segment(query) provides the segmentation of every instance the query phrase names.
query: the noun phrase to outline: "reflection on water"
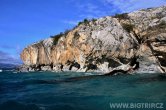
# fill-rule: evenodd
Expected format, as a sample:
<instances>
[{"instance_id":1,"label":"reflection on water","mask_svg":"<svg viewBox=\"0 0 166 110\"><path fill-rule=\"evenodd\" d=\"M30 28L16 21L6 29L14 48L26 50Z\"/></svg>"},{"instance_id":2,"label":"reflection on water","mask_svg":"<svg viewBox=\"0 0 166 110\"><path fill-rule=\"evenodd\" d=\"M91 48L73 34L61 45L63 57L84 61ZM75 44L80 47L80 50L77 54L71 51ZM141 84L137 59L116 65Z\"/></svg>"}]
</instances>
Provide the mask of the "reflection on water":
<instances>
[{"instance_id":1,"label":"reflection on water","mask_svg":"<svg viewBox=\"0 0 166 110\"><path fill-rule=\"evenodd\" d=\"M0 110L93 110L91 109L100 110L110 110L109 103L119 102L123 102L127 103L132 102L153 102L166 103L166 76L158 74L146 74L128 75L106 76L99 76L94 73L63 73L41 72L15 74L11 71L7 71L0 74Z\"/></svg>"}]
</instances>

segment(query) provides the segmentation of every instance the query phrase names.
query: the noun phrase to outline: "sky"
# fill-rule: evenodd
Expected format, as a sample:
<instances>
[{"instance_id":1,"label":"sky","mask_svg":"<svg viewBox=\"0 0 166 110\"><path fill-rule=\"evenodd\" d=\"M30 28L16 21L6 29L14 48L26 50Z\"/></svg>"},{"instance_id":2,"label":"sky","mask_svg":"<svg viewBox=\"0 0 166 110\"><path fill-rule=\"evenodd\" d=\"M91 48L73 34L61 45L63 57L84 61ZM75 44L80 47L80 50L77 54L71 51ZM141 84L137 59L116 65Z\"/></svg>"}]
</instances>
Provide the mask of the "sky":
<instances>
[{"instance_id":1,"label":"sky","mask_svg":"<svg viewBox=\"0 0 166 110\"><path fill-rule=\"evenodd\" d=\"M77 25L79 21L81 21L86 18L90 19L93 18L97 18L105 16L109 16L114 15L118 13L124 13L146 8L155 7L166 5L166 0L0 0L0 63L9 63L16 64L21 63L20 56L19 56L21 52L26 46L35 42L43 39L48 38L53 35L57 34L73 27Z\"/></svg>"}]
</instances>

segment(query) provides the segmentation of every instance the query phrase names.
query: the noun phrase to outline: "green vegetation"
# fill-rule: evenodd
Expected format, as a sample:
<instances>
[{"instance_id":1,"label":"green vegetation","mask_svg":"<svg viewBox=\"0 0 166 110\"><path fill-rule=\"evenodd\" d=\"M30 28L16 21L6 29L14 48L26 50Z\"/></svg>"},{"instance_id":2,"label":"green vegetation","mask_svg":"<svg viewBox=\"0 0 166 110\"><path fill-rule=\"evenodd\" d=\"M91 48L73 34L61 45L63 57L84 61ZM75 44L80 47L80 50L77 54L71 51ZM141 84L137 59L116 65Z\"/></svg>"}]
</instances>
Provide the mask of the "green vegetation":
<instances>
[{"instance_id":1,"label":"green vegetation","mask_svg":"<svg viewBox=\"0 0 166 110\"><path fill-rule=\"evenodd\" d=\"M166 22L165 21L161 21L158 25L151 26L146 30L150 30L153 31L158 30L159 33L159 28L161 30L166 28Z\"/></svg>"},{"instance_id":2,"label":"green vegetation","mask_svg":"<svg viewBox=\"0 0 166 110\"><path fill-rule=\"evenodd\" d=\"M63 34L66 36L67 36L67 34L72 30L66 29Z\"/></svg>"},{"instance_id":3,"label":"green vegetation","mask_svg":"<svg viewBox=\"0 0 166 110\"><path fill-rule=\"evenodd\" d=\"M146 9L141 9L141 11L149 11L154 8L148 8Z\"/></svg>"},{"instance_id":4,"label":"green vegetation","mask_svg":"<svg viewBox=\"0 0 166 110\"><path fill-rule=\"evenodd\" d=\"M122 14L117 14L114 16L115 18L124 19L129 19L128 13L124 13Z\"/></svg>"},{"instance_id":5,"label":"green vegetation","mask_svg":"<svg viewBox=\"0 0 166 110\"><path fill-rule=\"evenodd\" d=\"M56 45L57 44L59 39L64 36L68 36L67 35L70 31L71 30L67 29L65 31L53 36L49 36L54 39L53 41L53 45Z\"/></svg>"},{"instance_id":6,"label":"green vegetation","mask_svg":"<svg viewBox=\"0 0 166 110\"><path fill-rule=\"evenodd\" d=\"M82 23L83 22L78 22L78 25L81 25Z\"/></svg>"},{"instance_id":7,"label":"green vegetation","mask_svg":"<svg viewBox=\"0 0 166 110\"><path fill-rule=\"evenodd\" d=\"M53 37L53 45L55 45L59 42L58 41L64 34L62 32L54 36L51 36L52 39Z\"/></svg>"},{"instance_id":8,"label":"green vegetation","mask_svg":"<svg viewBox=\"0 0 166 110\"><path fill-rule=\"evenodd\" d=\"M161 28L166 28L166 22L164 21L162 21L158 26Z\"/></svg>"},{"instance_id":9,"label":"green vegetation","mask_svg":"<svg viewBox=\"0 0 166 110\"><path fill-rule=\"evenodd\" d=\"M153 18L157 18L160 19L164 17L166 17L161 13L163 12L156 13L156 16Z\"/></svg>"},{"instance_id":10,"label":"green vegetation","mask_svg":"<svg viewBox=\"0 0 166 110\"><path fill-rule=\"evenodd\" d=\"M78 26L82 24L88 25L90 21L94 22L98 20L94 18L90 20L86 19L84 19L84 20L78 23Z\"/></svg>"},{"instance_id":11,"label":"green vegetation","mask_svg":"<svg viewBox=\"0 0 166 110\"><path fill-rule=\"evenodd\" d=\"M79 36L79 33L76 31L74 34L74 36Z\"/></svg>"},{"instance_id":12,"label":"green vegetation","mask_svg":"<svg viewBox=\"0 0 166 110\"><path fill-rule=\"evenodd\" d=\"M127 24L123 23L122 26L127 32L129 32L133 31L134 25L130 24Z\"/></svg>"},{"instance_id":13,"label":"green vegetation","mask_svg":"<svg viewBox=\"0 0 166 110\"><path fill-rule=\"evenodd\" d=\"M93 18L92 21L93 22L97 21L97 19Z\"/></svg>"},{"instance_id":14,"label":"green vegetation","mask_svg":"<svg viewBox=\"0 0 166 110\"><path fill-rule=\"evenodd\" d=\"M87 24L88 23L90 22L86 19L84 19L83 23Z\"/></svg>"},{"instance_id":15,"label":"green vegetation","mask_svg":"<svg viewBox=\"0 0 166 110\"><path fill-rule=\"evenodd\" d=\"M89 22L89 20L88 19L84 19L83 21L78 23L78 25L80 25L84 23L84 24L88 24Z\"/></svg>"}]
</instances>

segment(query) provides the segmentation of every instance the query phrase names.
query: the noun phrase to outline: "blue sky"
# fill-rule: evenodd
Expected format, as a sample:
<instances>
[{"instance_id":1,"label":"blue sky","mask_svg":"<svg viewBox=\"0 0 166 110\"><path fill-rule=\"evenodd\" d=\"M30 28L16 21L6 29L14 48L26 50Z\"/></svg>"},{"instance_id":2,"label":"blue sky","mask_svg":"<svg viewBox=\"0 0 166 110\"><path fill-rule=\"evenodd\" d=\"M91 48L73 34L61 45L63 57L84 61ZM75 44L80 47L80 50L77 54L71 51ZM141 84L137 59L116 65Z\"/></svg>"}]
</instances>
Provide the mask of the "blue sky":
<instances>
[{"instance_id":1,"label":"blue sky","mask_svg":"<svg viewBox=\"0 0 166 110\"><path fill-rule=\"evenodd\" d=\"M161 5L166 5L166 0L0 0L0 63L19 63L20 61L19 55L23 48L32 43L42 39L48 38L49 36L57 34L64 31L64 30L69 29L76 25L80 21L81 21L85 18L97 18L108 15L113 15L117 13L131 12L132 11L145 8L163 6Z\"/></svg>"}]
</instances>

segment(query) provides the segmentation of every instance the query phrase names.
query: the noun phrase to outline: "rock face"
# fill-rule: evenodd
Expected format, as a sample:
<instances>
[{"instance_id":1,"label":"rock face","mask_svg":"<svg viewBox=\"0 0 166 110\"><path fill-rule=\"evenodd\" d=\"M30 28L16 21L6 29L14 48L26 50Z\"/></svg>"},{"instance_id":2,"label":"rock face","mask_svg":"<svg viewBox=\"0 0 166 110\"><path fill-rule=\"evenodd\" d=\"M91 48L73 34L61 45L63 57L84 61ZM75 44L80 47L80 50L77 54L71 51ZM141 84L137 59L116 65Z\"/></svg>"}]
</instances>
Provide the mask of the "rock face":
<instances>
[{"instance_id":1,"label":"rock face","mask_svg":"<svg viewBox=\"0 0 166 110\"><path fill-rule=\"evenodd\" d=\"M137 11L133 12L134 13L116 15L112 17L108 16L99 19L85 20L73 29L70 31L63 34L60 34L53 37L28 46L29 47L25 48L21 54L21 58L26 66L27 70L31 71L40 70L69 71L84 72L90 71L111 74L118 72L133 73L155 73L157 72L162 73L166 73L166 6L156 8Z\"/></svg>"}]
</instances>

